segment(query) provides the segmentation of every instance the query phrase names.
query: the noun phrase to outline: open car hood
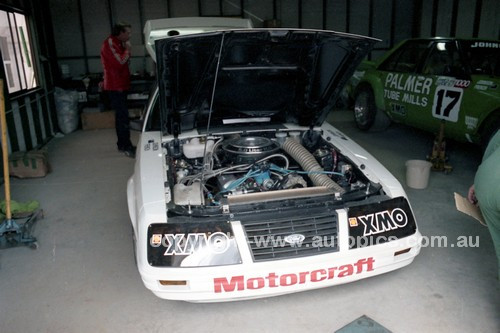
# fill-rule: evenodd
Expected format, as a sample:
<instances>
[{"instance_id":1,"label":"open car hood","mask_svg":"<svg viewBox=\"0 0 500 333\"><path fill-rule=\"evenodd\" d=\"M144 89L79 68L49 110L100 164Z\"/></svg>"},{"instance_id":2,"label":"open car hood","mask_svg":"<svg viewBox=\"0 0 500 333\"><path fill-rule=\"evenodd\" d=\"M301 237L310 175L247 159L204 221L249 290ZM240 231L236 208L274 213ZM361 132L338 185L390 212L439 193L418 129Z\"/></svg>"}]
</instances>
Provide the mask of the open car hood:
<instances>
[{"instance_id":1,"label":"open car hood","mask_svg":"<svg viewBox=\"0 0 500 333\"><path fill-rule=\"evenodd\" d=\"M155 41L160 97L162 133L177 135L182 131L194 129L205 132L210 118L210 128L242 126L246 127L292 123L302 126L320 125L326 117L346 81L377 40L365 37L328 31L293 29L246 29L177 36Z\"/></svg>"}]
</instances>

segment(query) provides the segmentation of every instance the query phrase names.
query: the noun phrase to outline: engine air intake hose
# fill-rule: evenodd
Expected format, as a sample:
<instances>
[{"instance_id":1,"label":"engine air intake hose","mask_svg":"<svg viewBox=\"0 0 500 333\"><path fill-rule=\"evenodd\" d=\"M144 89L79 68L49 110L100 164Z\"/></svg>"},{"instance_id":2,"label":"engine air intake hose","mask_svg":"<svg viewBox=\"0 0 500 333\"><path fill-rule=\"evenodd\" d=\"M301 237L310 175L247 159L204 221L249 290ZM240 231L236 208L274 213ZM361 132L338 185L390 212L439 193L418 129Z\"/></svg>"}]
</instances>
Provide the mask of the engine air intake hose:
<instances>
[{"instance_id":1,"label":"engine air intake hose","mask_svg":"<svg viewBox=\"0 0 500 333\"><path fill-rule=\"evenodd\" d=\"M342 194L346 191L325 174L321 174L324 170L318 163L313 155L297 141L293 139L287 138L282 145L282 149L286 152L299 163L303 170L312 173L308 174L314 185L319 186L323 186L333 190Z\"/></svg>"}]
</instances>

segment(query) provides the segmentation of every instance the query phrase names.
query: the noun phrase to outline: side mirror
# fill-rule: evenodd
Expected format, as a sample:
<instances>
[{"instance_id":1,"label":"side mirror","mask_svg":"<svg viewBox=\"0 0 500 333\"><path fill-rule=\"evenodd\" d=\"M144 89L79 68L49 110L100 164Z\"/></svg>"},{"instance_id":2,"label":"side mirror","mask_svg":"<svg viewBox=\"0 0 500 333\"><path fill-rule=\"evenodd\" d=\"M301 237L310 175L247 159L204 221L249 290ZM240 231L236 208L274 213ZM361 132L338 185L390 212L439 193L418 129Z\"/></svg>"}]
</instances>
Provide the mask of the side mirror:
<instances>
[{"instance_id":1,"label":"side mirror","mask_svg":"<svg viewBox=\"0 0 500 333\"><path fill-rule=\"evenodd\" d=\"M130 119L129 126L131 130L132 130L141 132L143 127L144 121L143 119L132 119L131 121Z\"/></svg>"}]
</instances>

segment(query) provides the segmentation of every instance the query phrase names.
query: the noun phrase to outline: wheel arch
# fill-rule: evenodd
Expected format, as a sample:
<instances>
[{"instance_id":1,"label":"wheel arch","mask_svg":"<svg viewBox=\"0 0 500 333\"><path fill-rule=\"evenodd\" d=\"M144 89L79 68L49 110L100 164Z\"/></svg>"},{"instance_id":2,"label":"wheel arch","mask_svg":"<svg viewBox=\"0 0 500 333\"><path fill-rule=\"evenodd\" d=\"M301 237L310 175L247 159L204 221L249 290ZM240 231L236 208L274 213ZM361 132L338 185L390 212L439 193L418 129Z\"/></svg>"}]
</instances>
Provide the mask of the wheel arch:
<instances>
[{"instance_id":1,"label":"wheel arch","mask_svg":"<svg viewBox=\"0 0 500 333\"><path fill-rule=\"evenodd\" d=\"M383 97L383 93L376 94L373 85L374 83L367 80L360 83L357 88L355 95L355 101L357 97L357 94L364 90L368 90L372 97L373 107L375 108L374 113L371 120L369 121L370 125L368 125L366 129L361 127L358 125L359 128L363 130L367 130L376 132L384 130L388 128L392 120L388 113L387 113L385 109L385 105Z\"/></svg>"},{"instance_id":2,"label":"wheel arch","mask_svg":"<svg viewBox=\"0 0 500 333\"><path fill-rule=\"evenodd\" d=\"M384 100L383 93L377 93L379 94L376 93L377 89L379 89L383 92L383 85L381 84L379 79L376 80L371 78L367 78L359 82L359 83L356 87L354 96L357 96L356 95L360 89L365 88L365 87L371 90L374 97L375 105L376 106L378 110L385 112L385 105Z\"/></svg>"},{"instance_id":3,"label":"wheel arch","mask_svg":"<svg viewBox=\"0 0 500 333\"><path fill-rule=\"evenodd\" d=\"M486 147L493 134L499 129L500 125L500 109L497 108L491 112L480 122L477 133L479 134L479 141L480 145L484 148Z\"/></svg>"}]
</instances>

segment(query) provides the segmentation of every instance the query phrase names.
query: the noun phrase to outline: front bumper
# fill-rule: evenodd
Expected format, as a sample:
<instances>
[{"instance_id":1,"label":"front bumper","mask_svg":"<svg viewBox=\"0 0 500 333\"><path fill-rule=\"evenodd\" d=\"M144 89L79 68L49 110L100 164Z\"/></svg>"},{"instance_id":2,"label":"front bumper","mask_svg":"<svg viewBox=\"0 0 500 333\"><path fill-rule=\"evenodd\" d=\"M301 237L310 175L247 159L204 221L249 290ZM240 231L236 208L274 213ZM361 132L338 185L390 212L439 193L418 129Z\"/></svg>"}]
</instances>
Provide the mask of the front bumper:
<instances>
[{"instance_id":1,"label":"front bumper","mask_svg":"<svg viewBox=\"0 0 500 333\"><path fill-rule=\"evenodd\" d=\"M413 235L381 244L353 249L349 249L348 217L344 209L337 210L339 219L338 242L338 251L334 252L289 259L271 260L255 262L242 225L238 222L230 222L240 253L242 263L233 265L202 267L153 267L147 262L146 244L138 243L138 266L144 285L160 298L196 302L219 302L267 297L326 287L355 281L394 270L410 264L420 251L421 235L417 230Z\"/></svg>"}]
</instances>

